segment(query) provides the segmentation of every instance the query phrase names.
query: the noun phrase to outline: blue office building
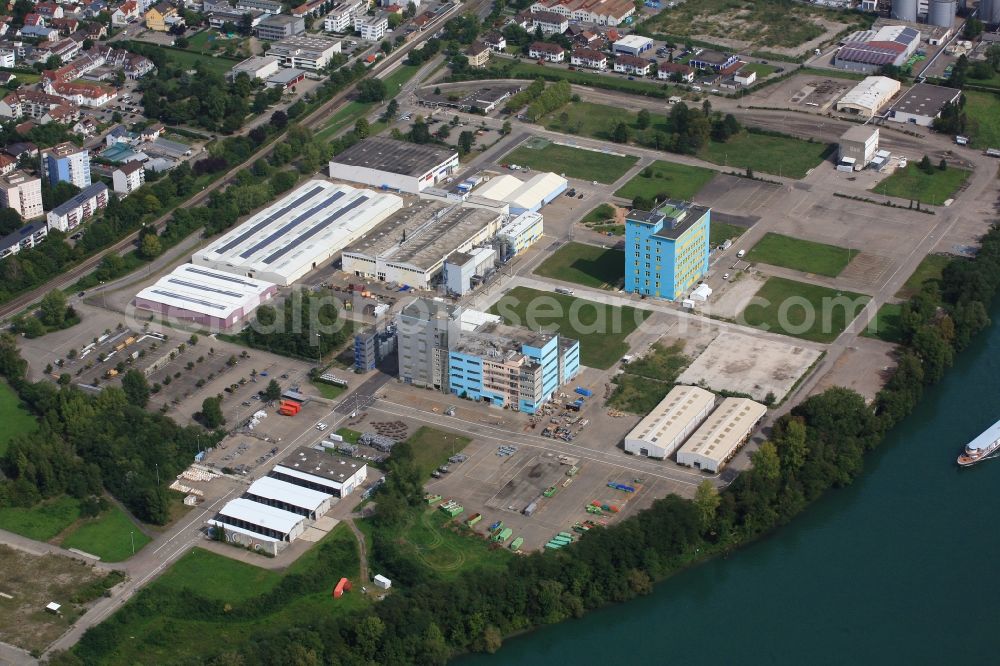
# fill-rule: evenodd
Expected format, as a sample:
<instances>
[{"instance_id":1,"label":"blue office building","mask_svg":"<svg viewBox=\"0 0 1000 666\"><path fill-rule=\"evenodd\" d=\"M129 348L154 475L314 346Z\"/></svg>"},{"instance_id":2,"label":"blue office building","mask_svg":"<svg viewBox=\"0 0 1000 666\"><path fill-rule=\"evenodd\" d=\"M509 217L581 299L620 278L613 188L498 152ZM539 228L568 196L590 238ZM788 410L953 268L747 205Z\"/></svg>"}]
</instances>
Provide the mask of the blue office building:
<instances>
[{"instance_id":1,"label":"blue office building","mask_svg":"<svg viewBox=\"0 0 1000 666\"><path fill-rule=\"evenodd\" d=\"M450 392L458 396L488 402L493 406L510 408L533 414L556 393L558 387L572 380L580 371L579 342L557 334L542 334L499 324L488 324L471 333L463 333L448 355Z\"/></svg>"},{"instance_id":2,"label":"blue office building","mask_svg":"<svg viewBox=\"0 0 1000 666\"><path fill-rule=\"evenodd\" d=\"M653 211L630 210L626 218L625 291L674 300L682 297L709 269L710 208L685 202L667 201Z\"/></svg>"}]
</instances>

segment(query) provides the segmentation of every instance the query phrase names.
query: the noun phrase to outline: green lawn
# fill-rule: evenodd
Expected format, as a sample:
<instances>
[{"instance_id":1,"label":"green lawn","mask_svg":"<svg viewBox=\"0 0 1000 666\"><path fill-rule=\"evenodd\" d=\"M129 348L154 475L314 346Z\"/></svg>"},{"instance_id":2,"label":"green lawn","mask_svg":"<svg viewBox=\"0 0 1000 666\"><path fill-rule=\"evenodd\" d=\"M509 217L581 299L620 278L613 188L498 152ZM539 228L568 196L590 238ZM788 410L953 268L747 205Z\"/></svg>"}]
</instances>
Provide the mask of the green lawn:
<instances>
[{"instance_id":1,"label":"green lawn","mask_svg":"<svg viewBox=\"0 0 1000 666\"><path fill-rule=\"evenodd\" d=\"M841 247L799 239L775 233L769 232L746 254L746 261L758 262L831 277L836 277L848 264L851 258L857 255L858 251Z\"/></svg>"},{"instance_id":2,"label":"green lawn","mask_svg":"<svg viewBox=\"0 0 1000 666\"><path fill-rule=\"evenodd\" d=\"M568 177L604 183L613 183L621 177L637 162L638 158L631 155L614 155L557 144L548 143L543 148L535 148L523 145L505 156L501 161L507 163L516 164L540 171L551 171Z\"/></svg>"},{"instance_id":3,"label":"green lawn","mask_svg":"<svg viewBox=\"0 0 1000 666\"><path fill-rule=\"evenodd\" d=\"M223 77L241 59L228 57L218 54L203 54L172 48L165 48L147 44L146 48L159 48L167 59L184 68L194 69L199 62L208 71L213 72Z\"/></svg>"},{"instance_id":4,"label":"green lawn","mask_svg":"<svg viewBox=\"0 0 1000 666\"><path fill-rule=\"evenodd\" d=\"M540 123L549 130L599 138L603 140L611 140L613 130L619 122L624 122L634 127L637 115L625 109L585 102L574 102L540 119Z\"/></svg>"},{"instance_id":5,"label":"green lawn","mask_svg":"<svg viewBox=\"0 0 1000 666\"><path fill-rule=\"evenodd\" d=\"M725 143L710 142L700 152L698 156L707 161L741 170L749 168L756 172L767 173L796 179L804 177L808 171L821 163L830 149L827 144L819 142L810 142L787 136L776 136L752 133L745 131L732 137Z\"/></svg>"},{"instance_id":6,"label":"green lawn","mask_svg":"<svg viewBox=\"0 0 1000 666\"><path fill-rule=\"evenodd\" d=\"M704 186L716 175L715 171L701 167L691 166L664 161L656 161L634 177L615 193L616 196L632 200L636 197L664 199L669 198L691 201Z\"/></svg>"},{"instance_id":7,"label":"green lawn","mask_svg":"<svg viewBox=\"0 0 1000 666\"><path fill-rule=\"evenodd\" d=\"M180 592L186 589L197 590L198 594L211 600L232 603L242 602L255 596L269 592L282 578L280 573L228 558L200 548L194 548L182 557L156 581L156 586Z\"/></svg>"},{"instance_id":8,"label":"green lawn","mask_svg":"<svg viewBox=\"0 0 1000 666\"><path fill-rule=\"evenodd\" d=\"M119 664L211 663L216 655L260 637L287 631L318 619L360 611L370 603L360 592L359 567L357 543L347 525L338 525L330 534L314 545L283 573L265 571L210 552L197 550L182 559L127 604L124 609L106 620L103 637L85 638L72 649L86 663ZM342 576L352 580L354 590L336 600L330 592Z\"/></svg>"},{"instance_id":9,"label":"green lawn","mask_svg":"<svg viewBox=\"0 0 1000 666\"><path fill-rule=\"evenodd\" d=\"M889 176L878 183L870 191L882 195L915 200L928 205L941 205L947 200L952 198L970 175L969 171L949 166L944 172L935 167L932 172L928 173L921 170L916 163L911 162L903 169L897 169Z\"/></svg>"},{"instance_id":10,"label":"green lawn","mask_svg":"<svg viewBox=\"0 0 1000 666\"><path fill-rule=\"evenodd\" d=\"M572 242L561 247L535 269L534 273L541 276L562 280L589 287L618 289L623 284L624 274L625 254L621 250L604 248Z\"/></svg>"},{"instance_id":11,"label":"green lawn","mask_svg":"<svg viewBox=\"0 0 1000 666\"><path fill-rule=\"evenodd\" d=\"M582 223L590 225L590 224L605 223L614 218L615 208L610 204L605 203L596 207L584 216L581 221Z\"/></svg>"},{"instance_id":12,"label":"green lawn","mask_svg":"<svg viewBox=\"0 0 1000 666\"><path fill-rule=\"evenodd\" d=\"M621 367L624 371L613 378L615 389L607 402L611 406L640 415L646 415L662 400L674 385L675 380L691 360L683 354L684 343L676 343L670 347L657 343L645 356Z\"/></svg>"},{"instance_id":13,"label":"green lawn","mask_svg":"<svg viewBox=\"0 0 1000 666\"><path fill-rule=\"evenodd\" d=\"M886 342L897 344L901 342L900 315L902 304L896 303L885 303L878 311L875 318L863 332L863 336L882 340Z\"/></svg>"},{"instance_id":14,"label":"green lawn","mask_svg":"<svg viewBox=\"0 0 1000 666\"><path fill-rule=\"evenodd\" d=\"M327 399L335 399L347 390L345 387L337 386L318 380L314 380L310 383L320 392L321 396Z\"/></svg>"},{"instance_id":15,"label":"green lawn","mask_svg":"<svg viewBox=\"0 0 1000 666\"><path fill-rule=\"evenodd\" d=\"M79 518L80 508L77 500L67 496L64 496L43 502L29 508L9 507L0 509L0 529L4 529L38 541L48 541L70 526Z\"/></svg>"},{"instance_id":16,"label":"green lawn","mask_svg":"<svg viewBox=\"0 0 1000 666\"><path fill-rule=\"evenodd\" d=\"M335 433L343 437L345 443L356 444L361 436L361 432L344 427L335 430Z\"/></svg>"},{"instance_id":17,"label":"green lawn","mask_svg":"<svg viewBox=\"0 0 1000 666\"><path fill-rule=\"evenodd\" d=\"M712 220L710 224L710 246L714 247L720 245L726 240L734 240L740 237L747 229L743 227L735 225L719 222Z\"/></svg>"},{"instance_id":18,"label":"green lawn","mask_svg":"<svg viewBox=\"0 0 1000 666\"><path fill-rule=\"evenodd\" d=\"M964 109L968 119L968 133L971 139L971 143L974 147L983 149L990 148L1000 148L1000 96L991 93L972 91L966 91L964 95L966 102Z\"/></svg>"},{"instance_id":19,"label":"green lawn","mask_svg":"<svg viewBox=\"0 0 1000 666\"><path fill-rule=\"evenodd\" d=\"M763 79L772 74L777 70L777 66L769 64L755 63L747 63L741 68L740 72L743 73L756 72L758 81Z\"/></svg>"},{"instance_id":20,"label":"green lawn","mask_svg":"<svg viewBox=\"0 0 1000 666\"><path fill-rule=\"evenodd\" d=\"M75 548L99 557L107 562L120 562L133 556L132 543L134 538L135 553L139 551L151 541L117 505L112 504L110 509L95 518L86 519L65 538L61 544L64 548Z\"/></svg>"},{"instance_id":21,"label":"green lawn","mask_svg":"<svg viewBox=\"0 0 1000 666\"><path fill-rule=\"evenodd\" d=\"M636 94L650 94L663 95L668 87L665 83L657 83L650 80L636 80L630 81L625 77L611 77L578 70L570 71L566 69L540 65L529 62L519 61L511 66L509 77L534 79L540 76L547 78L555 78L568 81L573 84L588 85L596 87L611 87L615 89L623 89Z\"/></svg>"},{"instance_id":22,"label":"green lawn","mask_svg":"<svg viewBox=\"0 0 1000 666\"><path fill-rule=\"evenodd\" d=\"M604 305L562 294L540 291L524 287L517 287L504 294L491 308L489 312L503 316L505 323L548 332L558 332L570 338L579 340L581 347L581 363L587 366L606 370L628 352L629 348L625 340L650 313L635 308Z\"/></svg>"},{"instance_id":23,"label":"green lawn","mask_svg":"<svg viewBox=\"0 0 1000 666\"><path fill-rule=\"evenodd\" d=\"M423 478L428 478L435 469L447 463L448 458L460 452L471 442L471 438L438 430L427 426L423 426L407 439L413 450L415 463Z\"/></svg>"},{"instance_id":24,"label":"green lawn","mask_svg":"<svg viewBox=\"0 0 1000 666\"><path fill-rule=\"evenodd\" d=\"M10 440L16 436L34 431L37 427L37 422L34 417L21 406L20 398L5 381L0 380L0 423L3 427L0 431L0 458L6 453Z\"/></svg>"},{"instance_id":25,"label":"green lawn","mask_svg":"<svg viewBox=\"0 0 1000 666\"><path fill-rule=\"evenodd\" d=\"M934 254L926 256L896 294L896 298L908 299L919 292L927 281L940 279L944 268L955 258L942 254Z\"/></svg>"},{"instance_id":26,"label":"green lawn","mask_svg":"<svg viewBox=\"0 0 1000 666\"><path fill-rule=\"evenodd\" d=\"M870 298L861 294L836 290L777 277L770 277L756 294L755 298L758 302L750 304L741 315L741 320L748 325L821 343L831 343L857 315Z\"/></svg>"}]
</instances>

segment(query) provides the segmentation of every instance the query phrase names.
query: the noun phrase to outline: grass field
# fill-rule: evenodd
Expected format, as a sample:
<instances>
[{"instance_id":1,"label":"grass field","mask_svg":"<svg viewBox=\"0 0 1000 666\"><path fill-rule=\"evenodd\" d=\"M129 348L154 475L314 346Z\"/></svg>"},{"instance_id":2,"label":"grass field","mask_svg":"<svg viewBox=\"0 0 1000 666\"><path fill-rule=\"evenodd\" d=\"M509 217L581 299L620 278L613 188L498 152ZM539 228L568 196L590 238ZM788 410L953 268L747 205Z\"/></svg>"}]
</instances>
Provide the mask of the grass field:
<instances>
[{"instance_id":1,"label":"grass field","mask_svg":"<svg viewBox=\"0 0 1000 666\"><path fill-rule=\"evenodd\" d=\"M743 321L748 325L821 343L831 343L857 315L870 297L856 293L836 290L777 277L770 277L754 297L766 301L749 305L741 315Z\"/></svg>"},{"instance_id":2,"label":"grass field","mask_svg":"<svg viewBox=\"0 0 1000 666\"><path fill-rule=\"evenodd\" d=\"M4 529L38 541L48 541L70 526L79 518L80 508L77 500L68 496L64 496L43 502L29 508L10 507L0 509L0 529Z\"/></svg>"},{"instance_id":3,"label":"grass field","mask_svg":"<svg viewBox=\"0 0 1000 666\"><path fill-rule=\"evenodd\" d=\"M447 463L448 458L458 453L471 442L471 438L438 430L427 426L423 426L407 439L413 450L415 463L423 478L429 477L435 469Z\"/></svg>"},{"instance_id":4,"label":"grass field","mask_svg":"<svg viewBox=\"0 0 1000 666\"><path fill-rule=\"evenodd\" d=\"M544 117L540 121L546 129L585 136L595 137L604 140L610 140L614 129L619 122L624 122L634 127L637 115L623 108L612 107L586 102L577 102L568 105Z\"/></svg>"},{"instance_id":5,"label":"grass field","mask_svg":"<svg viewBox=\"0 0 1000 666\"><path fill-rule=\"evenodd\" d=\"M758 81L759 81L772 74L777 70L777 66L769 64L755 63L747 63L741 68L740 72L743 73L756 72Z\"/></svg>"},{"instance_id":6,"label":"grass field","mask_svg":"<svg viewBox=\"0 0 1000 666\"><path fill-rule=\"evenodd\" d=\"M691 360L683 354L683 343L678 343L670 347L657 343L646 356L623 366L623 372L615 376L612 380L616 386L608 401L609 405L635 414L646 415L662 400L674 385L675 380Z\"/></svg>"},{"instance_id":7,"label":"grass field","mask_svg":"<svg viewBox=\"0 0 1000 666\"><path fill-rule=\"evenodd\" d=\"M217 54L203 54L171 48L164 48L153 45L145 44L147 48L157 48L162 51L167 60L187 69L193 69L200 63L205 69L223 77L233 66L239 62L239 58L231 58Z\"/></svg>"},{"instance_id":8,"label":"grass field","mask_svg":"<svg viewBox=\"0 0 1000 666\"><path fill-rule=\"evenodd\" d=\"M656 161L630 180L614 194L617 196L629 199L637 197L662 199L667 197L687 201L691 201L704 186L715 176L716 172L709 169L663 161Z\"/></svg>"},{"instance_id":9,"label":"grass field","mask_svg":"<svg viewBox=\"0 0 1000 666\"><path fill-rule=\"evenodd\" d=\"M952 198L970 175L969 171L949 166L944 172L935 168L930 174L920 170L917 164L909 163L904 169L897 169L869 191L882 195L915 200L928 205L941 205L947 200Z\"/></svg>"},{"instance_id":10,"label":"grass field","mask_svg":"<svg viewBox=\"0 0 1000 666\"><path fill-rule=\"evenodd\" d=\"M746 261L758 262L831 277L836 277L850 262L851 257L856 256L858 251L831 245L799 239L775 233L769 232L746 254Z\"/></svg>"},{"instance_id":11,"label":"grass field","mask_svg":"<svg viewBox=\"0 0 1000 666\"><path fill-rule=\"evenodd\" d=\"M919 292L927 281L940 279L944 269L954 258L947 255L936 254L926 256L896 294L896 298L908 299Z\"/></svg>"},{"instance_id":12,"label":"grass field","mask_svg":"<svg viewBox=\"0 0 1000 666\"><path fill-rule=\"evenodd\" d=\"M902 304L896 303L884 303L877 313L875 319L862 334L866 337L878 339L886 342L897 344L901 342L900 315Z\"/></svg>"},{"instance_id":13,"label":"grass field","mask_svg":"<svg viewBox=\"0 0 1000 666\"><path fill-rule=\"evenodd\" d=\"M623 284L624 276L625 253L620 250L603 248L580 243L570 242L560 248L535 269L534 273L541 276L562 280L589 287L618 289Z\"/></svg>"},{"instance_id":14,"label":"grass field","mask_svg":"<svg viewBox=\"0 0 1000 666\"><path fill-rule=\"evenodd\" d=\"M566 295L539 291L524 287L516 287L507 293L491 307L490 312L501 315L506 323L548 332L558 332L581 342L581 364L600 369L607 369L627 353L629 348L625 340L649 314L645 311L630 307L619 307L600 304Z\"/></svg>"},{"instance_id":15,"label":"grass field","mask_svg":"<svg viewBox=\"0 0 1000 666\"><path fill-rule=\"evenodd\" d=\"M267 571L206 551L195 550L183 558L126 605L127 613L117 613L107 620L113 629L107 640L95 645L85 639L73 649L85 662L106 664L207 663L217 654L244 643L251 638L291 629L314 618L357 612L370 603L360 592L359 565L356 539L346 525L339 525L282 573ZM352 580L355 589L337 600L330 592L342 575ZM281 591L282 583L292 574L301 580L289 591ZM260 594L277 596L272 603L251 603ZM202 608L196 616L191 615L192 602Z\"/></svg>"},{"instance_id":16,"label":"grass field","mask_svg":"<svg viewBox=\"0 0 1000 666\"><path fill-rule=\"evenodd\" d=\"M329 399L337 399L346 389L345 387L337 386L321 381L315 380L311 382L324 398Z\"/></svg>"},{"instance_id":17,"label":"grass field","mask_svg":"<svg viewBox=\"0 0 1000 666\"><path fill-rule=\"evenodd\" d=\"M596 87L605 87L612 83L615 89L622 89L637 94L653 94L662 95L668 87L665 83L655 83L650 80L638 80L630 81L624 77L610 77L578 70L572 71L562 68L557 68L519 61L510 68L510 76L514 78L521 78L534 79L540 76L556 76L573 84L588 85Z\"/></svg>"},{"instance_id":18,"label":"grass field","mask_svg":"<svg viewBox=\"0 0 1000 666\"><path fill-rule=\"evenodd\" d=\"M0 425L0 458L6 453L10 440L14 437L34 431L37 427L37 420L21 406L20 398L6 382L0 380Z\"/></svg>"},{"instance_id":19,"label":"grass field","mask_svg":"<svg viewBox=\"0 0 1000 666\"><path fill-rule=\"evenodd\" d=\"M744 170L748 167L756 172L767 173L796 179L804 177L808 171L821 163L830 150L830 145L818 142L810 142L787 136L776 136L743 132L732 137L726 143L709 142L699 154L702 159L717 164Z\"/></svg>"},{"instance_id":20,"label":"grass field","mask_svg":"<svg viewBox=\"0 0 1000 666\"><path fill-rule=\"evenodd\" d=\"M336 430L336 434L340 435L347 443L353 444L357 443L362 433L345 427L343 427Z\"/></svg>"},{"instance_id":21,"label":"grass field","mask_svg":"<svg viewBox=\"0 0 1000 666\"><path fill-rule=\"evenodd\" d=\"M526 146L521 146L505 156L501 161L528 167L540 171L550 171L562 174L568 177L604 183L612 183L625 174L639 159L633 155L622 156L603 153L550 143L542 148L533 148Z\"/></svg>"},{"instance_id":22,"label":"grass field","mask_svg":"<svg viewBox=\"0 0 1000 666\"><path fill-rule=\"evenodd\" d=\"M721 244L726 240L734 240L740 237L747 229L743 227L720 222L712 220L710 224L710 245L714 247Z\"/></svg>"},{"instance_id":23,"label":"grass field","mask_svg":"<svg viewBox=\"0 0 1000 666\"><path fill-rule=\"evenodd\" d=\"M582 218L581 222L585 224L591 224L604 223L614 218L614 207L610 204L605 203L598 206L589 212Z\"/></svg>"},{"instance_id":24,"label":"grass field","mask_svg":"<svg viewBox=\"0 0 1000 666\"><path fill-rule=\"evenodd\" d=\"M118 562L128 559L133 555L132 546L133 538L136 554L152 540L116 505L112 504L109 509L96 518L86 519L61 542L63 548L75 548L100 557L103 561Z\"/></svg>"},{"instance_id":25,"label":"grass field","mask_svg":"<svg viewBox=\"0 0 1000 666\"><path fill-rule=\"evenodd\" d=\"M974 147L983 149L990 148L1000 148L1000 96L991 93L972 91L966 91L964 95L966 102L964 109L968 119L968 131Z\"/></svg>"}]
</instances>

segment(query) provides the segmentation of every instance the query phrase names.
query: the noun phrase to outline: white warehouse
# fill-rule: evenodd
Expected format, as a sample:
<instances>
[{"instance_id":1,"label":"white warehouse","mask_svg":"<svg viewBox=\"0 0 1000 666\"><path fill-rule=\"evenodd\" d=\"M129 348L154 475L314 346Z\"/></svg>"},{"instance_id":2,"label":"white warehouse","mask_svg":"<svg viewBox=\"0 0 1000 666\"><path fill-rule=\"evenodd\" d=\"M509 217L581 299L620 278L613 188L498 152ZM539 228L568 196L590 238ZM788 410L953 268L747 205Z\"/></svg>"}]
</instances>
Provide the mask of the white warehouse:
<instances>
[{"instance_id":1,"label":"white warehouse","mask_svg":"<svg viewBox=\"0 0 1000 666\"><path fill-rule=\"evenodd\" d=\"M508 174L495 177L475 190L477 196L509 204L511 215L518 215L525 212L536 212L563 193L568 188L568 180L552 172L537 174L527 181L522 181Z\"/></svg>"},{"instance_id":2,"label":"white warehouse","mask_svg":"<svg viewBox=\"0 0 1000 666\"><path fill-rule=\"evenodd\" d=\"M294 485L330 494L335 498L346 497L367 480L367 465L353 459L332 455L323 451L303 447L298 449L273 468L268 476Z\"/></svg>"},{"instance_id":3,"label":"white warehouse","mask_svg":"<svg viewBox=\"0 0 1000 666\"><path fill-rule=\"evenodd\" d=\"M191 257L194 264L287 286L328 261L345 247L359 239L381 222L402 208L403 202L400 197L312 179Z\"/></svg>"},{"instance_id":4,"label":"white warehouse","mask_svg":"<svg viewBox=\"0 0 1000 666\"><path fill-rule=\"evenodd\" d=\"M259 503L250 499L238 498L229 502L222 508L214 519L207 521L211 525L223 529L227 540L260 551L265 550L276 555L281 545L290 542L299 536L305 529L305 517L296 513Z\"/></svg>"},{"instance_id":5,"label":"white warehouse","mask_svg":"<svg viewBox=\"0 0 1000 666\"><path fill-rule=\"evenodd\" d=\"M453 174L460 164L457 152L428 145L415 144L393 139L378 137L368 137L333 158L329 164L329 174L331 178L364 184L381 188L416 194Z\"/></svg>"},{"instance_id":6,"label":"white warehouse","mask_svg":"<svg viewBox=\"0 0 1000 666\"><path fill-rule=\"evenodd\" d=\"M248 488L245 497L259 503L274 507L298 514L312 520L322 517L330 509L333 498L332 494L296 485L271 477L263 477L258 479Z\"/></svg>"},{"instance_id":7,"label":"white warehouse","mask_svg":"<svg viewBox=\"0 0 1000 666\"><path fill-rule=\"evenodd\" d=\"M628 433L624 442L626 452L653 458L664 459L673 454L685 440L710 414L715 404L715 395L709 391L693 386L678 385L674 387L660 403Z\"/></svg>"},{"instance_id":8,"label":"white warehouse","mask_svg":"<svg viewBox=\"0 0 1000 666\"><path fill-rule=\"evenodd\" d=\"M762 404L746 398L726 398L704 423L677 452L677 460L679 464L714 473L719 471L736 453L750 436L768 409Z\"/></svg>"}]
</instances>

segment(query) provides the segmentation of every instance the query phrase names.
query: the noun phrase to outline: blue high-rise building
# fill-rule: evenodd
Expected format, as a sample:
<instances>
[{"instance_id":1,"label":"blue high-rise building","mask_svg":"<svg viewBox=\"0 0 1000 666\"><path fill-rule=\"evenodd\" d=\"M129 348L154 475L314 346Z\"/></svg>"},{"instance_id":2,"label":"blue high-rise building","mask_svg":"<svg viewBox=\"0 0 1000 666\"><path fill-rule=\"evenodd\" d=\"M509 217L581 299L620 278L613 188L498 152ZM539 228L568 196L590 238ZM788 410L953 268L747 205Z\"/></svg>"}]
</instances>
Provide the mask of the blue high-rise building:
<instances>
[{"instance_id":1,"label":"blue high-rise building","mask_svg":"<svg viewBox=\"0 0 1000 666\"><path fill-rule=\"evenodd\" d=\"M626 217L625 291L674 300L678 299L709 270L709 242L711 209L686 202L668 201L652 211L631 210Z\"/></svg>"},{"instance_id":2,"label":"blue high-rise building","mask_svg":"<svg viewBox=\"0 0 1000 666\"><path fill-rule=\"evenodd\" d=\"M90 156L87 149L78 147L71 143L65 142L43 152L42 159L42 165L43 171L49 182L53 186L60 182L68 182L82 189L92 184L90 162Z\"/></svg>"}]
</instances>

